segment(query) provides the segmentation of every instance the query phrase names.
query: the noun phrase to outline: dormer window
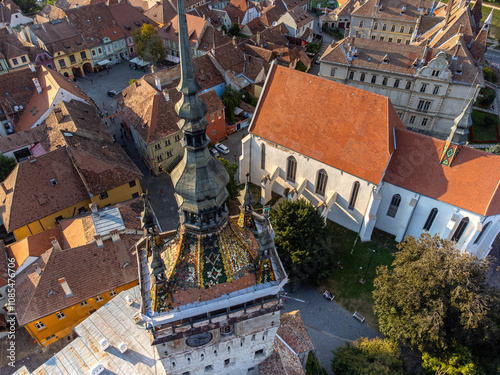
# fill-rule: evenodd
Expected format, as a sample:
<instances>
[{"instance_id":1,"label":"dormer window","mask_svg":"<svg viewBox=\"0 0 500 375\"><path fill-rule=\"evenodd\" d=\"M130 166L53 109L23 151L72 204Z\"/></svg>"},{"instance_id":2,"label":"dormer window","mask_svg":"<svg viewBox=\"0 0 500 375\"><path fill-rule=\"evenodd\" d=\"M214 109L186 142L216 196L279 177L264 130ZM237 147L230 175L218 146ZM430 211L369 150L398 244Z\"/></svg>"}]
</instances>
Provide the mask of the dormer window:
<instances>
[{"instance_id":1,"label":"dormer window","mask_svg":"<svg viewBox=\"0 0 500 375\"><path fill-rule=\"evenodd\" d=\"M52 186L57 185L57 180L55 179L51 179L50 181Z\"/></svg>"},{"instance_id":2,"label":"dormer window","mask_svg":"<svg viewBox=\"0 0 500 375\"><path fill-rule=\"evenodd\" d=\"M406 8L404 5L401 10L400 14L403 15L405 14Z\"/></svg>"},{"instance_id":3,"label":"dormer window","mask_svg":"<svg viewBox=\"0 0 500 375\"><path fill-rule=\"evenodd\" d=\"M389 61L389 57L387 53L383 58L382 61L382 63L387 64Z\"/></svg>"},{"instance_id":4,"label":"dormer window","mask_svg":"<svg viewBox=\"0 0 500 375\"><path fill-rule=\"evenodd\" d=\"M456 73L457 75L461 75L463 72L463 66L461 63L456 69Z\"/></svg>"}]
</instances>

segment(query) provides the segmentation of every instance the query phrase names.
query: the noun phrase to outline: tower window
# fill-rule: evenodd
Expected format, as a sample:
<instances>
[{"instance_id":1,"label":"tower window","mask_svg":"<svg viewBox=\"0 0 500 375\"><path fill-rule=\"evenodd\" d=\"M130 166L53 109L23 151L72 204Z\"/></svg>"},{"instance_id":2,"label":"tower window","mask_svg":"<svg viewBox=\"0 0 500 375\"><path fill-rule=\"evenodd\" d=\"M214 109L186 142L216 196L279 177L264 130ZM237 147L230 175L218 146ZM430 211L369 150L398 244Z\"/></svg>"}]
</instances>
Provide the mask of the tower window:
<instances>
[{"instance_id":1,"label":"tower window","mask_svg":"<svg viewBox=\"0 0 500 375\"><path fill-rule=\"evenodd\" d=\"M391 28L391 32L395 32L396 26L397 25L392 25Z\"/></svg>"},{"instance_id":2,"label":"tower window","mask_svg":"<svg viewBox=\"0 0 500 375\"><path fill-rule=\"evenodd\" d=\"M352 70L349 74L349 78L350 80L354 79L354 73Z\"/></svg>"},{"instance_id":3,"label":"tower window","mask_svg":"<svg viewBox=\"0 0 500 375\"><path fill-rule=\"evenodd\" d=\"M389 78L385 77L383 79L382 85L386 86L388 81L388 79Z\"/></svg>"},{"instance_id":4,"label":"tower window","mask_svg":"<svg viewBox=\"0 0 500 375\"><path fill-rule=\"evenodd\" d=\"M357 198L358 193L359 191L360 183L357 181L356 180L353 184L351 192L350 200L349 201L348 208L349 210L353 210L354 209Z\"/></svg>"},{"instance_id":5,"label":"tower window","mask_svg":"<svg viewBox=\"0 0 500 375\"><path fill-rule=\"evenodd\" d=\"M382 31L386 31L387 27L387 24L383 24L382 29Z\"/></svg>"},{"instance_id":6,"label":"tower window","mask_svg":"<svg viewBox=\"0 0 500 375\"><path fill-rule=\"evenodd\" d=\"M376 82L377 76L375 75L373 75L371 81L372 84L375 84Z\"/></svg>"},{"instance_id":7,"label":"tower window","mask_svg":"<svg viewBox=\"0 0 500 375\"><path fill-rule=\"evenodd\" d=\"M458 242L462 236L465 230L469 223L469 219L468 217L464 217L460 222L455 232L451 238L451 241Z\"/></svg>"},{"instance_id":8,"label":"tower window","mask_svg":"<svg viewBox=\"0 0 500 375\"><path fill-rule=\"evenodd\" d=\"M409 81L407 81L406 86L406 90L410 90L411 88L411 82Z\"/></svg>"},{"instance_id":9,"label":"tower window","mask_svg":"<svg viewBox=\"0 0 500 375\"><path fill-rule=\"evenodd\" d=\"M400 31L400 33L404 33L405 27L403 26L401 26Z\"/></svg>"},{"instance_id":10,"label":"tower window","mask_svg":"<svg viewBox=\"0 0 500 375\"><path fill-rule=\"evenodd\" d=\"M264 143L262 143L261 146L260 164L260 168L264 170L266 167L266 158L265 160L266 152L266 147Z\"/></svg>"},{"instance_id":11,"label":"tower window","mask_svg":"<svg viewBox=\"0 0 500 375\"><path fill-rule=\"evenodd\" d=\"M439 86L435 86L433 90L433 94L436 95L438 95L440 87Z\"/></svg>"},{"instance_id":12,"label":"tower window","mask_svg":"<svg viewBox=\"0 0 500 375\"><path fill-rule=\"evenodd\" d=\"M429 231L433 223L438 212L438 210L437 208L433 208L430 213L423 227L423 230Z\"/></svg>"},{"instance_id":13,"label":"tower window","mask_svg":"<svg viewBox=\"0 0 500 375\"><path fill-rule=\"evenodd\" d=\"M377 21L375 24L374 22L374 28L372 29L377 30L378 30L379 24Z\"/></svg>"},{"instance_id":14,"label":"tower window","mask_svg":"<svg viewBox=\"0 0 500 375\"><path fill-rule=\"evenodd\" d=\"M363 82L365 81L365 73L362 73L360 77L360 81Z\"/></svg>"},{"instance_id":15,"label":"tower window","mask_svg":"<svg viewBox=\"0 0 500 375\"><path fill-rule=\"evenodd\" d=\"M426 93L427 84L424 83L421 85L420 92L424 93L425 91Z\"/></svg>"},{"instance_id":16,"label":"tower window","mask_svg":"<svg viewBox=\"0 0 500 375\"><path fill-rule=\"evenodd\" d=\"M392 199L387 212L387 216L394 218L396 215L401 201L401 197L399 194L395 194L392 198Z\"/></svg>"},{"instance_id":17,"label":"tower window","mask_svg":"<svg viewBox=\"0 0 500 375\"><path fill-rule=\"evenodd\" d=\"M397 88L399 87L400 80L398 79L397 78L394 82L394 87Z\"/></svg>"},{"instance_id":18,"label":"tower window","mask_svg":"<svg viewBox=\"0 0 500 375\"><path fill-rule=\"evenodd\" d=\"M483 228L474 242L474 244L480 243L479 242L491 223L491 221L487 223Z\"/></svg>"}]
</instances>

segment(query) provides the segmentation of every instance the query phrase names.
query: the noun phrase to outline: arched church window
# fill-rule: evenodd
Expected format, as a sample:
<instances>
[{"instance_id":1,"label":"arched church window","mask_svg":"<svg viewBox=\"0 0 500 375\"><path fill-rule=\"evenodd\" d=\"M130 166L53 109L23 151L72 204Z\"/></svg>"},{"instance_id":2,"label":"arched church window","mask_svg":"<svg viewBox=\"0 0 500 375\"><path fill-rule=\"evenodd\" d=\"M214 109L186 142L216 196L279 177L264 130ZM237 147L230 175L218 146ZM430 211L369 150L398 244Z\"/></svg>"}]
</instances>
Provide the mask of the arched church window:
<instances>
[{"instance_id":1,"label":"arched church window","mask_svg":"<svg viewBox=\"0 0 500 375\"><path fill-rule=\"evenodd\" d=\"M464 217L460 222L455 232L451 238L451 241L458 242L462 236L470 221L468 217Z\"/></svg>"},{"instance_id":2,"label":"arched church window","mask_svg":"<svg viewBox=\"0 0 500 375\"><path fill-rule=\"evenodd\" d=\"M481 239L483 235L484 235L488 228L491 223L491 221L485 225L479 234L474 242L474 244L478 244Z\"/></svg>"},{"instance_id":3,"label":"arched church window","mask_svg":"<svg viewBox=\"0 0 500 375\"><path fill-rule=\"evenodd\" d=\"M437 208L433 208L430 212L430 213L423 227L423 230L429 231L437 215L438 211L438 209Z\"/></svg>"},{"instance_id":4,"label":"arched church window","mask_svg":"<svg viewBox=\"0 0 500 375\"><path fill-rule=\"evenodd\" d=\"M266 147L264 143L261 144L260 157L260 167L261 169L265 169L266 167L266 158L265 160L266 154Z\"/></svg>"},{"instance_id":5,"label":"arched church window","mask_svg":"<svg viewBox=\"0 0 500 375\"><path fill-rule=\"evenodd\" d=\"M315 191L317 194L324 195L326 190L326 186L328 178L328 176L325 170L321 168L318 172Z\"/></svg>"},{"instance_id":6,"label":"arched church window","mask_svg":"<svg viewBox=\"0 0 500 375\"><path fill-rule=\"evenodd\" d=\"M297 164L296 159L292 156L291 156L287 158L286 178L287 180L295 183Z\"/></svg>"},{"instance_id":7,"label":"arched church window","mask_svg":"<svg viewBox=\"0 0 500 375\"><path fill-rule=\"evenodd\" d=\"M401 197L399 194L395 194L392 198L386 215L394 218L396 215L401 201Z\"/></svg>"},{"instance_id":8,"label":"arched church window","mask_svg":"<svg viewBox=\"0 0 500 375\"><path fill-rule=\"evenodd\" d=\"M348 209L352 210L354 209L358 194L360 185L361 184L357 181L356 180L353 184L351 192L351 195L349 200Z\"/></svg>"}]
</instances>

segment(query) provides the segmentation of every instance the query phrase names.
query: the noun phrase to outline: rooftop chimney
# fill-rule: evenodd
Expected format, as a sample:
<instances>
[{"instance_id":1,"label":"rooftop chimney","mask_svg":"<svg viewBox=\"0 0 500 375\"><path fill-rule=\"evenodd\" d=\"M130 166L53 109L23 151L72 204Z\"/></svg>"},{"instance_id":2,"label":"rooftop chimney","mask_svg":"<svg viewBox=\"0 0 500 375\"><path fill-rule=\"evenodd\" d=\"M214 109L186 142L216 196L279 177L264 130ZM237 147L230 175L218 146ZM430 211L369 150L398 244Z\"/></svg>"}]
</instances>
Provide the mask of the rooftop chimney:
<instances>
[{"instance_id":1,"label":"rooftop chimney","mask_svg":"<svg viewBox=\"0 0 500 375\"><path fill-rule=\"evenodd\" d=\"M160 78L157 76L155 76L155 83L156 87L159 92L162 92L161 83Z\"/></svg>"},{"instance_id":2,"label":"rooftop chimney","mask_svg":"<svg viewBox=\"0 0 500 375\"><path fill-rule=\"evenodd\" d=\"M261 44L260 37L260 32L257 32L256 37L256 45L260 47L260 42Z\"/></svg>"},{"instance_id":3,"label":"rooftop chimney","mask_svg":"<svg viewBox=\"0 0 500 375\"><path fill-rule=\"evenodd\" d=\"M66 297L70 297L73 296L72 290L71 289L66 281L64 277L63 278L59 278L58 281L61 286L63 289L65 293Z\"/></svg>"},{"instance_id":4,"label":"rooftop chimney","mask_svg":"<svg viewBox=\"0 0 500 375\"><path fill-rule=\"evenodd\" d=\"M235 35L234 37L233 35L232 42L235 48L237 45L237 43Z\"/></svg>"},{"instance_id":5,"label":"rooftop chimney","mask_svg":"<svg viewBox=\"0 0 500 375\"><path fill-rule=\"evenodd\" d=\"M120 241L120 235L118 230L116 229L110 231L111 238L113 243Z\"/></svg>"},{"instance_id":6,"label":"rooftop chimney","mask_svg":"<svg viewBox=\"0 0 500 375\"><path fill-rule=\"evenodd\" d=\"M54 109L54 112L58 123L61 123L62 119L64 116L60 107L58 107Z\"/></svg>"},{"instance_id":7,"label":"rooftop chimney","mask_svg":"<svg viewBox=\"0 0 500 375\"><path fill-rule=\"evenodd\" d=\"M39 82L37 78L33 78L33 82L37 90L38 94L41 94L42 90L42 89Z\"/></svg>"},{"instance_id":8,"label":"rooftop chimney","mask_svg":"<svg viewBox=\"0 0 500 375\"><path fill-rule=\"evenodd\" d=\"M31 72L35 72L36 71L35 69L35 65L33 63L29 63L28 65L31 71Z\"/></svg>"},{"instance_id":9,"label":"rooftop chimney","mask_svg":"<svg viewBox=\"0 0 500 375\"><path fill-rule=\"evenodd\" d=\"M97 246L98 247L102 247L103 245L103 240L101 236L102 235L95 235L94 238L96 242Z\"/></svg>"},{"instance_id":10,"label":"rooftop chimney","mask_svg":"<svg viewBox=\"0 0 500 375\"><path fill-rule=\"evenodd\" d=\"M58 251L62 251L61 247L57 239L55 238L51 241L53 246L54 250Z\"/></svg>"},{"instance_id":11,"label":"rooftop chimney","mask_svg":"<svg viewBox=\"0 0 500 375\"><path fill-rule=\"evenodd\" d=\"M39 265L37 265L35 270L36 270L37 275L40 276L41 276L42 271Z\"/></svg>"},{"instance_id":12,"label":"rooftop chimney","mask_svg":"<svg viewBox=\"0 0 500 375\"><path fill-rule=\"evenodd\" d=\"M5 182L1 182L1 186L5 194L9 193L8 192L8 191L4 183Z\"/></svg>"},{"instance_id":13,"label":"rooftop chimney","mask_svg":"<svg viewBox=\"0 0 500 375\"><path fill-rule=\"evenodd\" d=\"M88 206L90 206L90 209L93 214L97 213L98 211L98 207L96 203L92 203Z\"/></svg>"}]
</instances>

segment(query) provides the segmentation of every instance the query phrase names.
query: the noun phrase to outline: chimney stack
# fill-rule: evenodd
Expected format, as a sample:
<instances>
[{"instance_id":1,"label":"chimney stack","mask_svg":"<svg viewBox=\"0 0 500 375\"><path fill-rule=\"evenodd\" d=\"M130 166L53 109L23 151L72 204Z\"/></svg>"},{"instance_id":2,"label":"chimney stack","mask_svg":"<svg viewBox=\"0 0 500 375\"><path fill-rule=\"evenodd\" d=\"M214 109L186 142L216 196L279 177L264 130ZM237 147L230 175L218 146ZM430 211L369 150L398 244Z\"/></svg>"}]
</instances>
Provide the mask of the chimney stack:
<instances>
[{"instance_id":1,"label":"chimney stack","mask_svg":"<svg viewBox=\"0 0 500 375\"><path fill-rule=\"evenodd\" d=\"M102 247L103 245L103 240L101 236L102 235L95 235L94 238L96 242L97 246L98 247Z\"/></svg>"},{"instance_id":2,"label":"chimney stack","mask_svg":"<svg viewBox=\"0 0 500 375\"><path fill-rule=\"evenodd\" d=\"M35 69L35 65L33 63L29 63L28 65L31 71L31 72L35 72L36 71Z\"/></svg>"},{"instance_id":3,"label":"chimney stack","mask_svg":"<svg viewBox=\"0 0 500 375\"><path fill-rule=\"evenodd\" d=\"M61 123L63 116L64 118L62 111L60 107L58 107L54 109L54 112L58 123Z\"/></svg>"},{"instance_id":4,"label":"chimney stack","mask_svg":"<svg viewBox=\"0 0 500 375\"><path fill-rule=\"evenodd\" d=\"M256 39L256 45L260 47L261 40L260 39L260 32L257 32Z\"/></svg>"},{"instance_id":5,"label":"chimney stack","mask_svg":"<svg viewBox=\"0 0 500 375\"><path fill-rule=\"evenodd\" d=\"M37 90L38 94L41 94L42 90L42 89L39 82L37 78L33 78L33 82Z\"/></svg>"},{"instance_id":6,"label":"chimney stack","mask_svg":"<svg viewBox=\"0 0 500 375\"><path fill-rule=\"evenodd\" d=\"M71 289L66 281L64 277L58 279L59 283L63 289L65 293L66 297L69 297L73 296L72 290Z\"/></svg>"},{"instance_id":7,"label":"chimney stack","mask_svg":"<svg viewBox=\"0 0 500 375\"><path fill-rule=\"evenodd\" d=\"M120 238L119 231L116 229L110 231L111 238L113 243L120 241Z\"/></svg>"},{"instance_id":8,"label":"chimney stack","mask_svg":"<svg viewBox=\"0 0 500 375\"><path fill-rule=\"evenodd\" d=\"M237 43L235 35L234 37L233 35L232 42L235 48L237 47Z\"/></svg>"},{"instance_id":9,"label":"chimney stack","mask_svg":"<svg viewBox=\"0 0 500 375\"><path fill-rule=\"evenodd\" d=\"M88 206L90 206L90 211L91 209L92 214L94 214L98 212L98 207L96 203L92 203Z\"/></svg>"},{"instance_id":10,"label":"chimney stack","mask_svg":"<svg viewBox=\"0 0 500 375\"><path fill-rule=\"evenodd\" d=\"M161 82L159 77L157 76L155 76L155 83L156 87L159 92L162 92Z\"/></svg>"},{"instance_id":11,"label":"chimney stack","mask_svg":"<svg viewBox=\"0 0 500 375\"><path fill-rule=\"evenodd\" d=\"M5 182L1 182L1 186L5 194L7 195L8 191L4 183Z\"/></svg>"},{"instance_id":12,"label":"chimney stack","mask_svg":"<svg viewBox=\"0 0 500 375\"><path fill-rule=\"evenodd\" d=\"M55 238L51 241L53 246L53 247L55 251L62 251L61 247L57 239Z\"/></svg>"}]
</instances>

